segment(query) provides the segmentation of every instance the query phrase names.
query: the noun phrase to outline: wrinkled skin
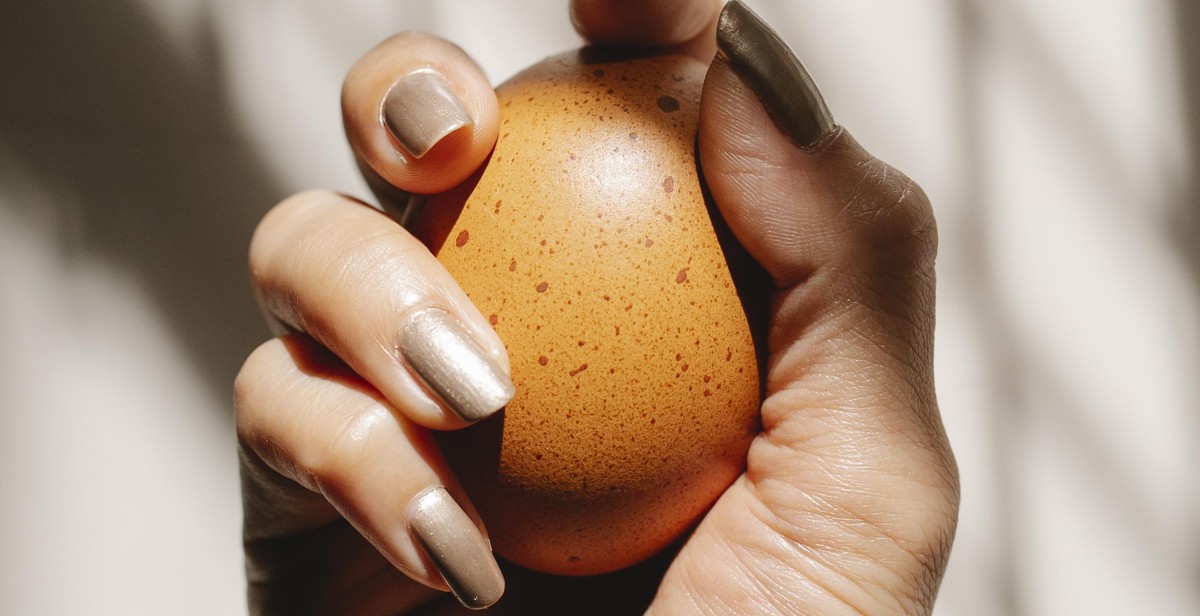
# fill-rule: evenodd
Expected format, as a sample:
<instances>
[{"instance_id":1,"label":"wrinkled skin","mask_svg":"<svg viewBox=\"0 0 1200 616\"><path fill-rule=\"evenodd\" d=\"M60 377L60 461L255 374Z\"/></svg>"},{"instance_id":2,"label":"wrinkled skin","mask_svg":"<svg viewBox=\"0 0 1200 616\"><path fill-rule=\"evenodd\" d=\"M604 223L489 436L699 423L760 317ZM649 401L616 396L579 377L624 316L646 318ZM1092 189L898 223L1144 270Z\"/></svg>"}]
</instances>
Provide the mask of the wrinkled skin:
<instances>
[{"instance_id":1,"label":"wrinkled skin","mask_svg":"<svg viewBox=\"0 0 1200 616\"><path fill-rule=\"evenodd\" d=\"M719 4L708 0L647 0L631 11L624 0L576 0L571 11L577 31L596 42L664 45L711 62L703 92L699 142L702 168L713 197L736 237L773 278L762 430L749 449L745 473L727 490L686 541L643 565L605 577L566 579L505 567L507 590L493 613L814 614L931 612L953 539L960 496L956 466L940 420L932 377L936 231L929 200L910 179L867 153L841 128L812 151L797 148L779 131L758 100L714 50L711 37ZM428 251L388 218L342 195L310 191L281 203L263 220L251 248L251 269L263 306L285 336L264 344L247 359L237 383L250 604L254 613L458 613L439 574L402 533L405 503L420 488L439 482L465 501L427 431L462 427L396 372L390 350L399 313L424 297L452 306L489 352L507 367L502 343ZM342 95L348 139L369 182L383 200L399 201L406 192L436 192L456 185L482 164L496 136L500 116L488 83L462 50L430 35L404 32L369 53L351 72ZM386 138L376 118L383 83L420 66L437 66L474 113L475 125L445 138L420 160L402 156Z\"/></svg>"}]
</instances>

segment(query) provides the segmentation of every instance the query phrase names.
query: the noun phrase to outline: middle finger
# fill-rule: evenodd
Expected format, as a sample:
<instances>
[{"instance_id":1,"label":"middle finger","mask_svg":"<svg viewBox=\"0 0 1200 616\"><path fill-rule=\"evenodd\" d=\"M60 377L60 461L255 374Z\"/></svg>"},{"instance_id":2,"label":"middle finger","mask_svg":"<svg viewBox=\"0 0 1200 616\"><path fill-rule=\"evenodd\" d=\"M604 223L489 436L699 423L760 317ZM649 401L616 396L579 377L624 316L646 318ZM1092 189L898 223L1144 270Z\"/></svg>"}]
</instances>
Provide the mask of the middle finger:
<instances>
[{"instance_id":1,"label":"middle finger","mask_svg":"<svg viewBox=\"0 0 1200 616\"><path fill-rule=\"evenodd\" d=\"M412 421L434 429L453 429L488 416L502 408L514 394L506 351L491 327L428 249L385 215L357 201L330 192L309 192L290 198L274 208L260 224L251 243L250 268L261 303L270 314L288 326L310 335L336 354Z\"/></svg>"}]
</instances>

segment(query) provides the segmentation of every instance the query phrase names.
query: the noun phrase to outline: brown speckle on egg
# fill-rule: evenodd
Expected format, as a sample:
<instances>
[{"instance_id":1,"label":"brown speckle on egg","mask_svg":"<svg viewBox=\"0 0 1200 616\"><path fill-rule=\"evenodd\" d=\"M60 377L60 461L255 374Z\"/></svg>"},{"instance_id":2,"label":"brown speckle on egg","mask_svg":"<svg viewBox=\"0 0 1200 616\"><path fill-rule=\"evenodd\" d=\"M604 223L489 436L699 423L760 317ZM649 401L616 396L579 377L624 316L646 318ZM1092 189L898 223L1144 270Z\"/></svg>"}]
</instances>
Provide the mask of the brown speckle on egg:
<instances>
[{"instance_id":1,"label":"brown speckle on egg","mask_svg":"<svg viewBox=\"0 0 1200 616\"><path fill-rule=\"evenodd\" d=\"M519 74L497 89L503 129L489 162L470 180L431 201L405 224L430 247L476 307L499 330L508 354L516 394L497 418L434 436L477 510L487 522L495 553L517 564L549 573L590 576L636 564L679 539L742 470L746 449L757 430L760 390L752 330L734 284L737 275L721 246L696 170L695 149L699 98L706 66L686 57L656 57L614 62L569 55L550 59Z\"/></svg>"}]
</instances>

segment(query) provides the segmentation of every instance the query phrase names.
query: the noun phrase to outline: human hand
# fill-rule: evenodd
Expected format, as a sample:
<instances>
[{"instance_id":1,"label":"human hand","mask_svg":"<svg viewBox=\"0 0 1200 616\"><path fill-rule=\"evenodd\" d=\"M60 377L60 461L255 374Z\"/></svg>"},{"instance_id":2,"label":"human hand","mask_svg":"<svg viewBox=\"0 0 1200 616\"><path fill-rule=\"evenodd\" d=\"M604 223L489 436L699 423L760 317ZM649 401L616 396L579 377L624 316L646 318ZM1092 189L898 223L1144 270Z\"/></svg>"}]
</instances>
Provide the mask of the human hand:
<instances>
[{"instance_id":1,"label":"human hand","mask_svg":"<svg viewBox=\"0 0 1200 616\"><path fill-rule=\"evenodd\" d=\"M958 478L937 410L932 379L935 226L927 200L910 180L865 152L833 122L804 71L744 7L734 5L723 16L716 37L722 45L705 81L700 124L700 157L710 191L733 233L773 278L763 430L750 448L746 473L725 493L681 547L631 571L589 579L560 579L507 568L508 591L498 610L613 613L647 608L654 613L928 613L945 566L957 516ZM453 428L501 407L508 397L507 358L495 334L429 252L385 216L339 195L306 192L281 204L262 222L251 249L251 266L264 308L293 333L264 345L246 361L237 386L251 604L257 612L395 613L416 607L442 613L451 606L430 601L449 577L462 599L486 605L502 590L475 515L426 431ZM459 49L427 35L406 33L389 40L363 58L348 77L343 95L347 135L368 180L385 201L400 201L405 192L437 192L461 182L482 163L495 140L500 116L488 82ZM631 5L620 0L577 0L572 7L576 28L589 39L619 44L661 45L710 59L719 4L709 0L658 0ZM410 81L418 96L452 92L440 120L387 111L394 82L429 67L444 81ZM412 521L428 514L458 528L460 563L435 563L422 548ZM473 357L473 369L433 385L451 405L427 394L407 367L429 380L445 348L403 341L413 335L451 343L459 357ZM411 320L430 304L447 310L434 319ZM380 108L392 132L379 125Z\"/></svg>"}]
</instances>

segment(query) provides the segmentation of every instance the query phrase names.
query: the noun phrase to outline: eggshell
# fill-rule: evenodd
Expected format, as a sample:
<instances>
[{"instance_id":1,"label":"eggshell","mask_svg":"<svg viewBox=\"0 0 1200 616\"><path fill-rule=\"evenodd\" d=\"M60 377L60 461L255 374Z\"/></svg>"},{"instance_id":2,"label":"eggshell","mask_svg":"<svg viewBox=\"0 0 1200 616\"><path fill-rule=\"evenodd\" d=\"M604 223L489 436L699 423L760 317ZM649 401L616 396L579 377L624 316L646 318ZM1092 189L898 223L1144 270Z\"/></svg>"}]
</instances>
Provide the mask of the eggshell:
<instances>
[{"instance_id":1,"label":"eggshell","mask_svg":"<svg viewBox=\"0 0 1200 616\"><path fill-rule=\"evenodd\" d=\"M517 394L502 414L473 427L437 435L450 462L486 523L496 553L522 566L549 573L583 575L614 571L646 559L681 537L742 471L749 442L757 431L761 389L754 333L756 308L741 301L738 290L756 276L702 191L694 152L704 64L678 55L613 61L585 50L552 57L518 74L498 89L502 118L498 144L482 172L466 184L415 209L405 224L430 247L507 344Z\"/></svg>"}]
</instances>

